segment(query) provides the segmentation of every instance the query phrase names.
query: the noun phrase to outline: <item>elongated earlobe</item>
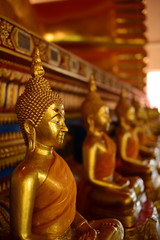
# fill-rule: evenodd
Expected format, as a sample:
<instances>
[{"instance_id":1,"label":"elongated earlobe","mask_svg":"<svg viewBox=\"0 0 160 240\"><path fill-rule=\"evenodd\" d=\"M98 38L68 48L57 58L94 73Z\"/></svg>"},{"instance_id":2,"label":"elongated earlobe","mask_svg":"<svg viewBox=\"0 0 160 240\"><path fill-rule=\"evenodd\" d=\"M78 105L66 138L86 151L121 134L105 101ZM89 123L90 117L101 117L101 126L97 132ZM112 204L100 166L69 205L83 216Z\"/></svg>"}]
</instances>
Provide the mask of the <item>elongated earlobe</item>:
<instances>
[{"instance_id":1,"label":"elongated earlobe","mask_svg":"<svg viewBox=\"0 0 160 240\"><path fill-rule=\"evenodd\" d=\"M87 121L89 128L89 132L93 133L94 131L94 121L92 115L89 115L87 119Z\"/></svg>"},{"instance_id":2,"label":"elongated earlobe","mask_svg":"<svg viewBox=\"0 0 160 240\"><path fill-rule=\"evenodd\" d=\"M24 128L26 132L28 139L28 143L29 151L32 152L35 150L36 138L36 133L34 125L32 120L28 119L26 120L25 120L24 124Z\"/></svg>"}]
</instances>

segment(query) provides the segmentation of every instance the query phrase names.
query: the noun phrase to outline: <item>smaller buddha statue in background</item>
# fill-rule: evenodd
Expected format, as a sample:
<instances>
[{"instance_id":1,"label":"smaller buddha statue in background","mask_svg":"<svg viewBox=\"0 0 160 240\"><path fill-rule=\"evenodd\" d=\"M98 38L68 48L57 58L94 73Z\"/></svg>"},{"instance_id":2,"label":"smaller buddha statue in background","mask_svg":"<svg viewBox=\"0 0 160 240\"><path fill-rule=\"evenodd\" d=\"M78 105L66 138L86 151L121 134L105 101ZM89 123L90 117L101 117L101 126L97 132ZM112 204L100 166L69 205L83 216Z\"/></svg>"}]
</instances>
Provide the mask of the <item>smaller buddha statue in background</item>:
<instances>
[{"instance_id":1,"label":"smaller buddha statue in background","mask_svg":"<svg viewBox=\"0 0 160 240\"><path fill-rule=\"evenodd\" d=\"M10 203L11 211L11 235L14 240L39 240L41 239L60 240L64 239L69 240L100 240L98 239L107 240L119 240L123 239L123 229L122 225L118 220L110 219L99 220L88 223L76 210L76 185L75 180L66 162L53 149L63 143L64 135L67 130L65 123L65 115L63 103L61 99L56 93L52 91L47 80L43 77L44 72L39 55L39 50L36 48L33 60L33 76L26 84L24 92L18 99L16 106L16 111L21 128L27 147L27 152L24 161L17 166L13 173L11 181L11 199Z\"/></svg>"},{"instance_id":2,"label":"smaller buddha statue in background","mask_svg":"<svg viewBox=\"0 0 160 240\"><path fill-rule=\"evenodd\" d=\"M154 134L154 136L159 136L160 132L160 126L159 121L160 123L160 117L159 110L157 108L153 108L145 107L145 110L147 114L146 113L147 117L147 123L152 134Z\"/></svg>"},{"instance_id":3,"label":"smaller buddha statue in background","mask_svg":"<svg viewBox=\"0 0 160 240\"><path fill-rule=\"evenodd\" d=\"M158 171L160 171L160 138L153 134L153 133L150 126L147 112L146 107L144 107L135 99L133 99L132 103L135 109L135 119L136 129L139 141L139 145L140 153L143 157L150 158L154 158L156 162ZM155 122L154 122L157 126L157 120L155 117Z\"/></svg>"},{"instance_id":4,"label":"smaller buddha statue in background","mask_svg":"<svg viewBox=\"0 0 160 240\"><path fill-rule=\"evenodd\" d=\"M147 151L149 152L147 148L151 147L155 147L156 145L157 139L155 135L154 136L151 130L148 122L148 118L146 108L144 107L134 98L132 102L133 106L135 109L135 122L137 129L139 140L140 146L145 146L146 148L146 153ZM145 148L144 149L145 151Z\"/></svg>"},{"instance_id":5,"label":"smaller buddha statue in background","mask_svg":"<svg viewBox=\"0 0 160 240\"><path fill-rule=\"evenodd\" d=\"M120 219L123 223L125 227L130 227L134 225L137 218L140 210L143 203L146 199L144 192L143 194L144 187L142 179L137 177L127 178L123 177L115 171L116 165L116 145L110 137L108 136L107 131L110 125L110 120L109 109L104 101L102 100L97 92L94 76L91 75L89 86L90 87L90 91L82 104L82 115L87 132L86 138L83 143L83 163L86 176L88 180L92 185L91 189L88 193L89 202L86 210L87 212L89 208L89 214L93 217L105 217L111 215L115 217Z\"/></svg>"},{"instance_id":6,"label":"smaller buddha statue in background","mask_svg":"<svg viewBox=\"0 0 160 240\"><path fill-rule=\"evenodd\" d=\"M126 94L123 90L118 104L116 108L117 118L118 116L119 125L117 131L118 149L119 157L121 161L121 173L126 175L139 176L144 180L145 188L147 195L150 199L155 200L158 192L159 191L160 181L159 175L158 175L156 163L152 156L147 157L140 154L140 143L138 134L140 126L136 126L135 121L135 109L133 105L126 99Z\"/></svg>"}]
</instances>

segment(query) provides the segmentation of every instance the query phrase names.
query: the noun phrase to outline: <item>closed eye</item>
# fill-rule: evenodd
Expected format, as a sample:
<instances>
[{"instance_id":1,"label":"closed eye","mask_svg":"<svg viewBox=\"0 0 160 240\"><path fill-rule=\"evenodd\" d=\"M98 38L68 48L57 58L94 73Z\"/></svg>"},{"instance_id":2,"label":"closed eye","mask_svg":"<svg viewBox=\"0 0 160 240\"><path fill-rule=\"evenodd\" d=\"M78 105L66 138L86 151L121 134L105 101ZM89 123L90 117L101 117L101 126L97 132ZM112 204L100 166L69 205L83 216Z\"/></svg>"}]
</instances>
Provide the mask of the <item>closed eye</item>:
<instances>
[{"instance_id":1,"label":"closed eye","mask_svg":"<svg viewBox=\"0 0 160 240\"><path fill-rule=\"evenodd\" d=\"M52 120L50 121L57 124L61 123L59 122L61 121Z\"/></svg>"}]
</instances>

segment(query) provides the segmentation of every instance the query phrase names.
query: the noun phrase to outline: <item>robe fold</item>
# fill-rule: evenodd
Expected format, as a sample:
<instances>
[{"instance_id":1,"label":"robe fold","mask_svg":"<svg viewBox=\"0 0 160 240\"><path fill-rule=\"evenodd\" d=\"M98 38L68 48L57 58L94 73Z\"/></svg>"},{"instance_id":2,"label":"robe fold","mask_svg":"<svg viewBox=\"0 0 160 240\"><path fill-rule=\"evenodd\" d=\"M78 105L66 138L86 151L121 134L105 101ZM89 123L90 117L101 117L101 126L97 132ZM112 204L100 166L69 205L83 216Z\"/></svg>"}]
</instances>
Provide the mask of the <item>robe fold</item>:
<instances>
[{"instance_id":1,"label":"robe fold","mask_svg":"<svg viewBox=\"0 0 160 240\"><path fill-rule=\"evenodd\" d=\"M65 161L54 151L53 153L54 159L52 164L49 170L47 178L39 188L36 193L35 201L34 206L33 212L32 227L32 232L36 234L46 235L50 235L54 238L63 234L69 227L73 221L75 216L76 206L76 185L75 180L72 174L70 169Z\"/></svg>"}]
</instances>

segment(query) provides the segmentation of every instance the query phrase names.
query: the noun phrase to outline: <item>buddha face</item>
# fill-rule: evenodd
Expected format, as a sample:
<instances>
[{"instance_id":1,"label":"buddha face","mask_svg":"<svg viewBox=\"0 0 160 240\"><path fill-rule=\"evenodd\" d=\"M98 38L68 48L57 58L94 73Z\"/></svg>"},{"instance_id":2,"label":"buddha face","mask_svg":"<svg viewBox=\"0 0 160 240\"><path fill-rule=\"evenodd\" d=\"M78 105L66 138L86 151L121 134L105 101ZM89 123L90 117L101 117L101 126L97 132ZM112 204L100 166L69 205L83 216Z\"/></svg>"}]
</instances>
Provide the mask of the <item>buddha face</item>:
<instances>
[{"instance_id":1,"label":"buddha face","mask_svg":"<svg viewBox=\"0 0 160 240\"><path fill-rule=\"evenodd\" d=\"M94 119L95 127L100 130L104 130L104 131L108 130L110 126L110 122L109 109L107 106L102 106L97 112Z\"/></svg>"},{"instance_id":2,"label":"buddha face","mask_svg":"<svg viewBox=\"0 0 160 240\"><path fill-rule=\"evenodd\" d=\"M54 103L56 104L52 104L47 110L40 123L36 129L36 138L37 142L50 147L58 146L62 144L64 139L65 132L69 131L68 130L65 124L64 111L64 107L62 103L61 105Z\"/></svg>"},{"instance_id":3,"label":"buddha face","mask_svg":"<svg viewBox=\"0 0 160 240\"><path fill-rule=\"evenodd\" d=\"M139 110L138 108L137 114L137 118L141 120L147 120L147 115L145 109L141 108Z\"/></svg>"},{"instance_id":4,"label":"buddha face","mask_svg":"<svg viewBox=\"0 0 160 240\"><path fill-rule=\"evenodd\" d=\"M126 113L126 117L127 121L132 122L135 120L135 108L134 107L130 107Z\"/></svg>"}]
</instances>

